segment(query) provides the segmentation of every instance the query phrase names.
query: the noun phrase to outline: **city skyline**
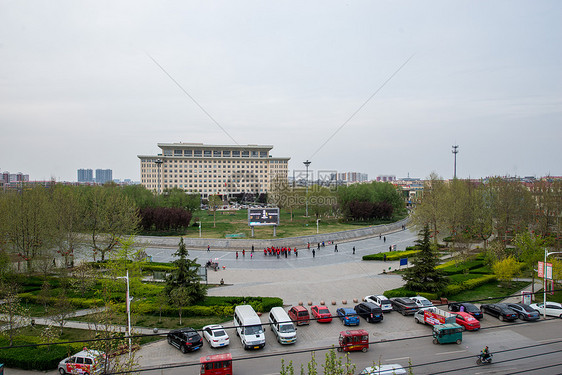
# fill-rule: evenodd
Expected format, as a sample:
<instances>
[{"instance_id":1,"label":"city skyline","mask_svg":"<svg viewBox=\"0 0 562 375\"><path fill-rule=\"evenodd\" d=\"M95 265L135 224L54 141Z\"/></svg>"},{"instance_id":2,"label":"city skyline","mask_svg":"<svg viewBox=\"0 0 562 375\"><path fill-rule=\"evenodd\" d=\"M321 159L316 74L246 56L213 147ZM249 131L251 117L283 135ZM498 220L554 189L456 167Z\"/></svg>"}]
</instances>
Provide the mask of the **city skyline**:
<instances>
[{"instance_id":1,"label":"city skyline","mask_svg":"<svg viewBox=\"0 0 562 375\"><path fill-rule=\"evenodd\" d=\"M141 181L137 155L156 153L155 143L198 142L208 144L274 144L276 154L290 156L289 170L304 170L303 161L311 160L310 170L360 171L371 176L390 175L426 178L432 171L447 179L454 175L452 145L459 145L456 170L459 178L562 175L558 145L562 135L562 79L561 64L562 2L540 0L536 1L385 2L376 1L304 3L296 2L270 3L217 1L212 3L133 1L110 3L59 1L48 3L2 2L0 6L0 121L2 128L1 168L8 171L22 171L35 180L75 181L77 170L86 164L110 167L117 178Z\"/></svg>"}]
</instances>

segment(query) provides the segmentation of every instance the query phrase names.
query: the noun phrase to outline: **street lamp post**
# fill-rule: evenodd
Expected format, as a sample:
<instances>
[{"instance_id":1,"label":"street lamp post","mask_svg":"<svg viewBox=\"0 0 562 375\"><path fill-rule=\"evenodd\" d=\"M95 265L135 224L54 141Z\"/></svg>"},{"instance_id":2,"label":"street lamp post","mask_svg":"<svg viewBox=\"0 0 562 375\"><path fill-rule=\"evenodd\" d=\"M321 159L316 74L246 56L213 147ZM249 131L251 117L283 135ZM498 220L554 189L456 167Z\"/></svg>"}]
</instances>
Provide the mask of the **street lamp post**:
<instances>
[{"instance_id":1,"label":"street lamp post","mask_svg":"<svg viewBox=\"0 0 562 375\"><path fill-rule=\"evenodd\" d=\"M319 234L319 223L320 219L318 219L316 220L317 228L317 234Z\"/></svg>"},{"instance_id":2,"label":"street lamp post","mask_svg":"<svg viewBox=\"0 0 562 375\"><path fill-rule=\"evenodd\" d=\"M562 252L547 252L547 250L545 247L545 252L543 268L544 283L543 290L543 318L546 319L546 298L547 292L546 294L547 284L547 258L549 255L556 254L562 254Z\"/></svg>"},{"instance_id":3,"label":"street lamp post","mask_svg":"<svg viewBox=\"0 0 562 375\"><path fill-rule=\"evenodd\" d=\"M201 221L198 222L199 226L199 237L200 239L202 235L201 232L201 227L202 229L201 225Z\"/></svg>"},{"instance_id":4,"label":"street lamp post","mask_svg":"<svg viewBox=\"0 0 562 375\"><path fill-rule=\"evenodd\" d=\"M308 169L311 162L307 160L308 161L303 162L303 163L306 167L306 184L305 182L306 187L305 206L305 216L308 217Z\"/></svg>"},{"instance_id":5,"label":"street lamp post","mask_svg":"<svg viewBox=\"0 0 562 375\"><path fill-rule=\"evenodd\" d=\"M161 194L161 167L163 162L162 159L158 159L154 162L157 164L157 169L158 171L157 176L158 174L157 193L158 195Z\"/></svg>"},{"instance_id":6,"label":"street lamp post","mask_svg":"<svg viewBox=\"0 0 562 375\"><path fill-rule=\"evenodd\" d=\"M126 300L127 320L128 332L127 334L129 338L128 337L129 345L129 359L131 356L132 345L131 338L131 326L130 309L130 305L129 284L129 276L128 269L125 277L117 277L117 279L126 279L127 290L126 295Z\"/></svg>"}]
</instances>

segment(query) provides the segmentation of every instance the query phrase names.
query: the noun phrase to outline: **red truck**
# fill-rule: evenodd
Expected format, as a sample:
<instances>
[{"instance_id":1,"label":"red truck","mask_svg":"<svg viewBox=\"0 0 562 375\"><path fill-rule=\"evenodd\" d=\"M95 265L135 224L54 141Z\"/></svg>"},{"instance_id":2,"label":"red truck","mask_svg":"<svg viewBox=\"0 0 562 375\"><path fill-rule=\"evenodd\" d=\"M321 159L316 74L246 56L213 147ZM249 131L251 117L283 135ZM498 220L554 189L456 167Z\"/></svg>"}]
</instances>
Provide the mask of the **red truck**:
<instances>
[{"instance_id":1,"label":"red truck","mask_svg":"<svg viewBox=\"0 0 562 375\"><path fill-rule=\"evenodd\" d=\"M413 316L417 323L424 324L434 325L450 323L456 323L456 315L450 313L435 307L429 307L418 310Z\"/></svg>"}]
</instances>

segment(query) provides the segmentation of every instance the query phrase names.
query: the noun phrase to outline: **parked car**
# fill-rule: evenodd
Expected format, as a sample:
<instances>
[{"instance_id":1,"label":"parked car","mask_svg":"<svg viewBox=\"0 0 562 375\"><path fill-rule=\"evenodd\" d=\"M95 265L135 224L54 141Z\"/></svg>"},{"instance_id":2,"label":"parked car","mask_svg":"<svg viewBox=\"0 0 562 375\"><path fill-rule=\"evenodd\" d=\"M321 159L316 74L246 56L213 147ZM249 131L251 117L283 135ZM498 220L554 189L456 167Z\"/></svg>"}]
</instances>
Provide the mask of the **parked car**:
<instances>
[{"instance_id":1,"label":"parked car","mask_svg":"<svg viewBox=\"0 0 562 375\"><path fill-rule=\"evenodd\" d=\"M332 321L332 315L327 307L315 305L311 307L311 311L313 316L317 321L318 322L324 322L328 323Z\"/></svg>"},{"instance_id":2,"label":"parked car","mask_svg":"<svg viewBox=\"0 0 562 375\"><path fill-rule=\"evenodd\" d=\"M369 323L379 322L383 320L383 313L381 308L374 304L370 302L362 302L354 307L355 312L362 317Z\"/></svg>"},{"instance_id":3,"label":"parked car","mask_svg":"<svg viewBox=\"0 0 562 375\"><path fill-rule=\"evenodd\" d=\"M481 327L480 323L475 317L470 314L466 312L453 312L451 313L456 315L456 320L455 322L460 325L466 330L471 331L475 331L480 329Z\"/></svg>"},{"instance_id":4,"label":"parked car","mask_svg":"<svg viewBox=\"0 0 562 375\"><path fill-rule=\"evenodd\" d=\"M300 306L294 306L289 309L288 314L292 321L295 322L297 326L300 325L309 324L310 322L310 316L308 311L306 307Z\"/></svg>"},{"instance_id":5,"label":"parked car","mask_svg":"<svg viewBox=\"0 0 562 375\"><path fill-rule=\"evenodd\" d=\"M359 325L360 321L359 317L353 308L337 308L336 312L338 316L341 320L345 326Z\"/></svg>"},{"instance_id":6,"label":"parked car","mask_svg":"<svg viewBox=\"0 0 562 375\"><path fill-rule=\"evenodd\" d=\"M378 366L368 367L364 369L359 373L362 375L396 375L407 374L407 372L401 365L397 364L390 364L386 365L382 365Z\"/></svg>"},{"instance_id":7,"label":"parked car","mask_svg":"<svg viewBox=\"0 0 562 375\"><path fill-rule=\"evenodd\" d=\"M448 305L449 310L455 312L466 312L470 314L474 317L479 320L483 318L483 315L480 309L473 304L472 303L464 302L453 302Z\"/></svg>"},{"instance_id":8,"label":"parked car","mask_svg":"<svg viewBox=\"0 0 562 375\"><path fill-rule=\"evenodd\" d=\"M210 346L214 348L221 347L229 345L229 337L222 325L208 325L203 328L203 335L208 342L209 342Z\"/></svg>"},{"instance_id":9,"label":"parked car","mask_svg":"<svg viewBox=\"0 0 562 375\"><path fill-rule=\"evenodd\" d=\"M498 303L494 304L481 304L481 311L489 314L496 317L502 321L513 321L517 319L517 313L511 309L504 303Z\"/></svg>"},{"instance_id":10,"label":"parked car","mask_svg":"<svg viewBox=\"0 0 562 375\"><path fill-rule=\"evenodd\" d=\"M547 300L546 307L546 315L551 316L562 318L562 304L555 302L548 302ZM532 304L529 306L539 312L541 315L544 314L544 303L540 302L540 303Z\"/></svg>"},{"instance_id":11,"label":"parked car","mask_svg":"<svg viewBox=\"0 0 562 375\"><path fill-rule=\"evenodd\" d=\"M59 362L58 366L58 370L61 375L78 373L79 374L86 374L95 375L103 373L104 367L105 353L100 351L83 348L85 349Z\"/></svg>"},{"instance_id":12,"label":"parked car","mask_svg":"<svg viewBox=\"0 0 562 375\"><path fill-rule=\"evenodd\" d=\"M520 303L515 304L513 303L509 303L506 305L517 313L520 320L535 321L540 319L540 315L537 310L534 309L530 306L526 304Z\"/></svg>"},{"instance_id":13,"label":"parked car","mask_svg":"<svg viewBox=\"0 0 562 375\"><path fill-rule=\"evenodd\" d=\"M421 296L417 296L413 297L410 297L410 299L414 301L419 308L424 308L431 307L435 306L426 298Z\"/></svg>"},{"instance_id":14,"label":"parked car","mask_svg":"<svg viewBox=\"0 0 562 375\"><path fill-rule=\"evenodd\" d=\"M392 311L392 305L390 300L384 296L382 295L372 295L370 296L366 296L364 300L366 301L364 302L369 302L373 303L382 309L383 313L390 312Z\"/></svg>"},{"instance_id":15,"label":"parked car","mask_svg":"<svg viewBox=\"0 0 562 375\"><path fill-rule=\"evenodd\" d=\"M413 315L418 310L418 306L414 301L409 298L405 297L395 297L390 299L394 311L398 311L403 315Z\"/></svg>"},{"instance_id":16,"label":"parked car","mask_svg":"<svg viewBox=\"0 0 562 375\"><path fill-rule=\"evenodd\" d=\"M191 352L200 349L203 345L203 340L196 330L192 328L183 328L170 331L167 335L167 340L169 344L179 349L184 353Z\"/></svg>"}]
</instances>

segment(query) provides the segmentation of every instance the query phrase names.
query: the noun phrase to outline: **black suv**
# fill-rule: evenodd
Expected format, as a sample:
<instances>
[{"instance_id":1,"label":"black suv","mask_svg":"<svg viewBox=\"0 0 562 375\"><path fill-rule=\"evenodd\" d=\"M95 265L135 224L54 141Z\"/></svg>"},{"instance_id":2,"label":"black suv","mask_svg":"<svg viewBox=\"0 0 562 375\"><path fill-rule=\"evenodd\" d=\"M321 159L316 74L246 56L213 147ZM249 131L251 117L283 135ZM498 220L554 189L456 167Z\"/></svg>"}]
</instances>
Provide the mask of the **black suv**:
<instances>
[{"instance_id":1,"label":"black suv","mask_svg":"<svg viewBox=\"0 0 562 375\"><path fill-rule=\"evenodd\" d=\"M177 348L183 352L181 353L186 353L200 349L203 345L203 341L200 335L192 328L184 328L171 331L167 334L167 340L169 344Z\"/></svg>"},{"instance_id":2,"label":"black suv","mask_svg":"<svg viewBox=\"0 0 562 375\"><path fill-rule=\"evenodd\" d=\"M483 319L483 315L479 308L474 305L474 304L466 302L451 302L453 303L449 303L448 307L450 311L456 312L463 311L470 314L471 315L475 318L479 320Z\"/></svg>"},{"instance_id":3,"label":"black suv","mask_svg":"<svg viewBox=\"0 0 562 375\"><path fill-rule=\"evenodd\" d=\"M383 314L382 309L373 303L369 302L362 302L354 307L355 312L360 316L364 318L368 323L379 322L383 320Z\"/></svg>"},{"instance_id":4,"label":"black suv","mask_svg":"<svg viewBox=\"0 0 562 375\"><path fill-rule=\"evenodd\" d=\"M398 311L403 315L411 315L415 314L418 309L419 309L417 305L414 301L409 298L405 297L395 297L390 299L392 306L394 311Z\"/></svg>"}]
</instances>

